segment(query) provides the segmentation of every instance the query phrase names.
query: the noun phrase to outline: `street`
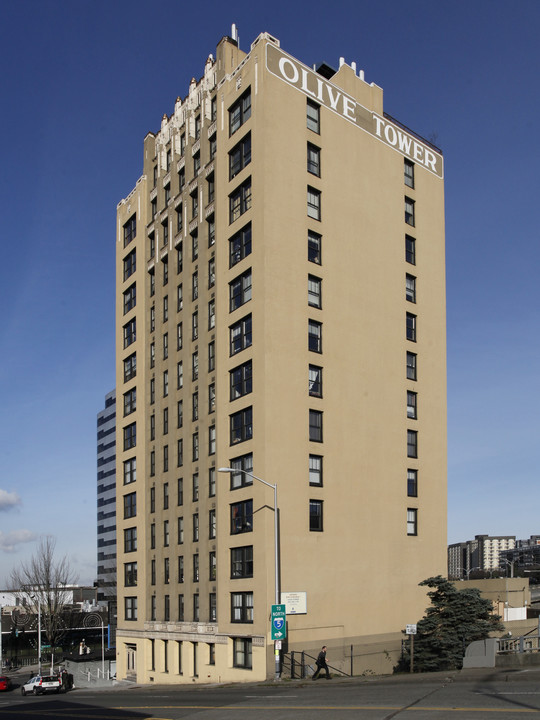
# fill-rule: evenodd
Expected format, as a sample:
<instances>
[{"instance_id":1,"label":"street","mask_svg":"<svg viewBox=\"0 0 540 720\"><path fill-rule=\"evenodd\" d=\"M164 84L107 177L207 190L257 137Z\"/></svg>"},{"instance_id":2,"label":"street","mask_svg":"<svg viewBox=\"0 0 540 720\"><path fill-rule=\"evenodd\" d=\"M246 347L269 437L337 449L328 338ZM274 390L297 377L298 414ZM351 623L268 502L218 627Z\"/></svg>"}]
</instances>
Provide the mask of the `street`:
<instances>
[{"instance_id":1,"label":"street","mask_svg":"<svg viewBox=\"0 0 540 720\"><path fill-rule=\"evenodd\" d=\"M18 688L0 696L0 720L15 720L27 718L50 718L66 720L177 720L181 718L196 718L200 720L226 720L230 719L261 720L312 720L316 716L333 719L386 720L393 718L424 718L430 720L504 718L540 717L540 670L497 671L483 670L403 676L342 679L310 681L285 681L277 683L198 687L186 686L127 687L121 686L105 690L77 689L65 695L54 695L22 697Z\"/></svg>"}]
</instances>

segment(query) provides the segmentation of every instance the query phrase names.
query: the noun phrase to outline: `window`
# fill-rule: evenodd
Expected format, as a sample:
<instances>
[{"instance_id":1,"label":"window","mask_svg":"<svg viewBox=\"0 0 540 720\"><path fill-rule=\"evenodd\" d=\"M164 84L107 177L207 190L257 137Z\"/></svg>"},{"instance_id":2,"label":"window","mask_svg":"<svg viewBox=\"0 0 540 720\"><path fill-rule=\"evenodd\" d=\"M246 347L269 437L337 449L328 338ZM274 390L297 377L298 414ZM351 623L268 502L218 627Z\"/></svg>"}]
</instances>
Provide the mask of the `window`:
<instances>
[{"instance_id":1,"label":"window","mask_svg":"<svg viewBox=\"0 0 540 720\"><path fill-rule=\"evenodd\" d=\"M170 538L169 521L165 520L163 524L163 543L164 547L168 547L170 543Z\"/></svg>"},{"instance_id":2,"label":"window","mask_svg":"<svg viewBox=\"0 0 540 720\"><path fill-rule=\"evenodd\" d=\"M168 355L168 333L163 334L163 359L167 359Z\"/></svg>"},{"instance_id":3,"label":"window","mask_svg":"<svg viewBox=\"0 0 540 720\"><path fill-rule=\"evenodd\" d=\"M185 166L184 166L178 171L179 185L180 191L184 188L185 184Z\"/></svg>"},{"instance_id":4,"label":"window","mask_svg":"<svg viewBox=\"0 0 540 720\"><path fill-rule=\"evenodd\" d=\"M183 244L181 241L177 246L177 274L182 272L183 268Z\"/></svg>"},{"instance_id":5,"label":"window","mask_svg":"<svg viewBox=\"0 0 540 720\"><path fill-rule=\"evenodd\" d=\"M192 315L192 340L197 340L198 338L198 311L195 311Z\"/></svg>"},{"instance_id":6,"label":"window","mask_svg":"<svg viewBox=\"0 0 540 720\"><path fill-rule=\"evenodd\" d=\"M214 497L216 494L216 471L214 467L209 468L208 475L209 493L209 497Z\"/></svg>"},{"instance_id":7,"label":"window","mask_svg":"<svg viewBox=\"0 0 540 720\"><path fill-rule=\"evenodd\" d=\"M251 176L241 185L230 194L229 199L229 222L232 223L238 219L242 215L251 208L252 195L251 180Z\"/></svg>"},{"instance_id":8,"label":"window","mask_svg":"<svg viewBox=\"0 0 540 720\"><path fill-rule=\"evenodd\" d=\"M183 584L184 580L184 556L179 556L178 559L178 582Z\"/></svg>"},{"instance_id":9,"label":"window","mask_svg":"<svg viewBox=\"0 0 540 720\"><path fill-rule=\"evenodd\" d=\"M136 493L135 492L124 495L123 503L124 507L124 518L136 517Z\"/></svg>"},{"instance_id":10,"label":"window","mask_svg":"<svg viewBox=\"0 0 540 720\"><path fill-rule=\"evenodd\" d=\"M251 117L251 92L249 87L243 94L229 109L229 134L232 135Z\"/></svg>"},{"instance_id":11,"label":"window","mask_svg":"<svg viewBox=\"0 0 540 720\"><path fill-rule=\"evenodd\" d=\"M414 469L407 469L407 496L412 497L417 497L418 491L418 471Z\"/></svg>"},{"instance_id":12,"label":"window","mask_svg":"<svg viewBox=\"0 0 540 720\"><path fill-rule=\"evenodd\" d=\"M252 640L245 638L233 638L233 666L239 668L252 669Z\"/></svg>"},{"instance_id":13,"label":"window","mask_svg":"<svg viewBox=\"0 0 540 720\"><path fill-rule=\"evenodd\" d=\"M149 281L150 285L149 292L151 298L155 295L155 273L153 268L149 273Z\"/></svg>"},{"instance_id":14,"label":"window","mask_svg":"<svg viewBox=\"0 0 540 720\"><path fill-rule=\"evenodd\" d=\"M323 501L319 500L309 500L309 527L310 531L314 531L323 532Z\"/></svg>"},{"instance_id":15,"label":"window","mask_svg":"<svg viewBox=\"0 0 540 720\"><path fill-rule=\"evenodd\" d=\"M132 388L132 389L123 394L124 408L124 417L132 413L136 410L136 388Z\"/></svg>"},{"instance_id":16,"label":"window","mask_svg":"<svg viewBox=\"0 0 540 720\"><path fill-rule=\"evenodd\" d=\"M407 457L418 458L418 435L417 431L407 430Z\"/></svg>"},{"instance_id":17,"label":"window","mask_svg":"<svg viewBox=\"0 0 540 720\"><path fill-rule=\"evenodd\" d=\"M162 228L163 232L162 231L163 240L162 245L165 246L168 244L169 236L169 228L168 223L167 221L162 224Z\"/></svg>"},{"instance_id":18,"label":"window","mask_svg":"<svg viewBox=\"0 0 540 720\"><path fill-rule=\"evenodd\" d=\"M176 216L176 230L177 234L181 232L183 228L183 204L181 203L175 208Z\"/></svg>"},{"instance_id":19,"label":"window","mask_svg":"<svg viewBox=\"0 0 540 720\"><path fill-rule=\"evenodd\" d=\"M133 552L137 550L137 528L135 527L124 529L124 553Z\"/></svg>"},{"instance_id":20,"label":"window","mask_svg":"<svg viewBox=\"0 0 540 720\"><path fill-rule=\"evenodd\" d=\"M252 273L250 269L236 278L229 284L230 292L230 312L232 312L242 305L251 300L252 294Z\"/></svg>"},{"instance_id":21,"label":"window","mask_svg":"<svg viewBox=\"0 0 540 720\"><path fill-rule=\"evenodd\" d=\"M150 328L149 327L151 333L155 331L155 307L153 304L150 309L150 324L149 322Z\"/></svg>"},{"instance_id":22,"label":"window","mask_svg":"<svg viewBox=\"0 0 540 720\"><path fill-rule=\"evenodd\" d=\"M416 240L409 235L405 235L405 260L412 265L416 265Z\"/></svg>"},{"instance_id":23,"label":"window","mask_svg":"<svg viewBox=\"0 0 540 720\"><path fill-rule=\"evenodd\" d=\"M151 216L152 220L156 217L157 213L157 198L155 198L151 200ZM154 245L154 249L155 251L155 247Z\"/></svg>"},{"instance_id":24,"label":"window","mask_svg":"<svg viewBox=\"0 0 540 720\"><path fill-rule=\"evenodd\" d=\"M168 370L163 371L163 397L169 396L168 395Z\"/></svg>"},{"instance_id":25,"label":"window","mask_svg":"<svg viewBox=\"0 0 540 720\"><path fill-rule=\"evenodd\" d=\"M136 446L136 423L132 423L123 428L123 440L124 450L127 450Z\"/></svg>"},{"instance_id":26,"label":"window","mask_svg":"<svg viewBox=\"0 0 540 720\"><path fill-rule=\"evenodd\" d=\"M163 260L162 264L163 270L163 286L166 286L168 283L168 263L167 258L166 256Z\"/></svg>"},{"instance_id":27,"label":"window","mask_svg":"<svg viewBox=\"0 0 540 720\"><path fill-rule=\"evenodd\" d=\"M136 376L136 353L134 353L129 356L123 361L124 373L124 383Z\"/></svg>"},{"instance_id":28,"label":"window","mask_svg":"<svg viewBox=\"0 0 540 720\"><path fill-rule=\"evenodd\" d=\"M151 378L150 381L150 404L154 404L155 402L155 378Z\"/></svg>"},{"instance_id":29,"label":"window","mask_svg":"<svg viewBox=\"0 0 540 720\"><path fill-rule=\"evenodd\" d=\"M215 260L216 259L212 258L208 261L208 288L214 287L215 283L215 276L216 278L215 271L216 273L215 266Z\"/></svg>"},{"instance_id":30,"label":"window","mask_svg":"<svg viewBox=\"0 0 540 720\"><path fill-rule=\"evenodd\" d=\"M197 554L194 554L192 559L193 565L193 582L199 582L199 554L195 553Z\"/></svg>"},{"instance_id":31,"label":"window","mask_svg":"<svg viewBox=\"0 0 540 720\"><path fill-rule=\"evenodd\" d=\"M212 372L215 368L215 342L211 341L208 345L208 372Z\"/></svg>"},{"instance_id":32,"label":"window","mask_svg":"<svg viewBox=\"0 0 540 720\"><path fill-rule=\"evenodd\" d=\"M170 619L170 597L168 594L164 596L164 621L169 623ZM164 639L164 672L168 672L168 655L167 650L168 644L167 646L168 641Z\"/></svg>"},{"instance_id":33,"label":"window","mask_svg":"<svg viewBox=\"0 0 540 720\"><path fill-rule=\"evenodd\" d=\"M322 351L322 323L311 320L308 320L308 349L311 351L321 353Z\"/></svg>"},{"instance_id":34,"label":"window","mask_svg":"<svg viewBox=\"0 0 540 720\"><path fill-rule=\"evenodd\" d=\"M407 351L406 357L407 367L407 379L413 380L417 380L417 354Z\"/></svg>"},{"instance_id":35,"label":"window","mask_svg":"<svg viewBox=\"0 0 540 720\"><path fill-rule=\"evenodd\" d=\"M134 249L124 258L123 263L123 279L124 281L133 274L136 270L136 250Z\"/></svg>"},{"instance_id":36,"label":"window","mask_svg":"<svg viewBox=\"0 0 540 720\"><path fill-rule=\"evenodd\" d=\"M166 172L169 172L171 166L172 156L171 150L169 148L166 153Z\"/></svg>"},{"instance_id":37,"label":"window","mask_svg":"<svg viewBox=\"0 0 540 720\"><path fill-rule=\"evenodd\" d=\"M253 501L250 499L242 502L235 503L230 505L231 513L231 534L238 534L253 531Z\"/></svg>"},{"instance_id":38,"label":"window","mask_svg":"<svg viewBox=\"0 0 540 720\"><path fill-rule=\"evenodd\" d=\"M310 230L308 233L308 261L321 265L321 249L322 237L321 235Z\"/></svg>"},{"instance_id":39,"label":"window","mask_svg":"<svg viewBox=\"0 0 540 720\"><path fill-rule=\"evenodd\" d=\"M150 451L150 475L151 477L155 476L155 450ZM151 432L150 436L152 440L155 436L155 416L153 415L151 416L152 424Z\"/></svg>"},{"instance_id":40,"label":"window","mask_svg":"<svg viewBox=\"0 0 540 720\"><path fill-rule=\"evenodd\" d=\"M216 581L216 551L210 551L209 556L209 581Z\"/></svg>"},{"instance_id":41,"label":"window","mask_svg":"<svg viewBox=\"0 0 540 720\"><path fill-rule=\"evenodd\" d=\"M230 401L236 399L252 392L252 362L251 360L230 371Z\"/></svg>"},{"instance_id":42,"label":"window","mask_svg":"<svg viewBox=\"0 0 540 720\"><path fill-rule=\"evenodd\" d=\"M209 593L209 622L217 622L217 602L216 593ZM215 643L209 643L209 665L215 665Z\"/></svg>"},{"instance_id":43,"label":"window","mask_svg":"<svg viewBox=\"0 0 540 720\"><path fill-rule=\"evenodd\" d=\"M156 560L152 558L151 563L151 579L150 584L155 586L156 582ZM155 548L155 543L151 546Z\"/></svg>"},{"instance_id":44,"label":"window","mask_svg":"<svg viewBox=\"0 0 540 720\"><path fill-rule=\"evenodd\" d=\"M155 233L153 232L149 234L149 259L153 259L156 249L155 237Z\"/></svg>"},{"instance_id":45,"label":"window","mask_svg":"<svg viewBox=\"0 0 540 720\"><path fill-rule=\"evenodd\" d=\"M124 587L132 587L137 585L137 562L124 563Z\"/></svg>"},{"instance_id":46,"label":"window","mask_svg":"<svg viewBox=\"0 0 540 720\"><path fill-rule=\"evenodd\" d=\"M216 513L215 509L213 509L209 511L209 538L213 540L216 536Z\"/></svg>"},{"instance_id":47,"label":"window","mask_svg":"<svg viewBox=\"0 0 540 720\"><path fill-rule=\"evenodd\" d=\"M417 336L417 319L416 315L407 312L406 317L406 335L407 339L411 341L416 342Z\"/></svg>"},{"instance_id":48,"label":"window","mask_svg":"<svg viewBox=\"0 0 540 720\"><path fill-rule=\"evenodd\" d=\"M217 139L215 134L210 138L209 143L209 148L210 160L212 160L215 156L217 152Z\"/></svg>"},{"instance_id":49,"label":"window","mask_svg":"<svg viewBox=\"0 0 540 720\"><path fill-rule=\"evenodd\" d=\"M123 474L124 484L129 484L136 481L136 458L131 458L123 462Z\"/></svg>"},{"instance_id":50,"label":"window","mask_svg":"<svg viewBox=\"0 0 540 720\"><path fill-rule=\"evenodd\" d=\"M136 318L134 318L127 323L127 324L123 326L123 345L125 349L127 347L136 341Z\"/></svg>"},{"instance_id":51,"label":"window","mask_svg":"<svg viewBox=\"0 0 540 720\"><path fill-rule=\"evenodd\" d=\"M201 159L200 152L197 152L193 157L193 174L195 178L198 174L199 174L201 166ZM197 210L193 207L193 216L197 215ZM197 207L198 205L198 200L197 202Z\"/></svg>"},{"instance_id":52,"label":"window","mask_svg":"<svg viewBox=\"0 0 540 720\"><path fill-rule=\"evenodd\" d=\"M183 517L178 517L177 522L177 538L178 544L183 544L184 540L184 521Z\"/></svg>"},{"instance_id":53,"label":"window","mask_svg":"<svg viewBox=\"0 0 540 720\"><path fill-rule=\"evenodd\" d=\"M307 145L307 171L319 177L320 177L320 148L308 142Z\"/></svg>"},{"instance_id":54,"label":"window","mask_svg":"<svg viewBox=\"0 0 540 720\"><path fill-rule=\"evenodd\" d=\"M199 436L198 432L196 432L192 434L192 461L194 462L198 460L199 458Z\"/></svg>"},{"instance_id":55,"label":"window","mask_svg":"<svg viewBox=\"0 0 540 720\"><path fill-rule=\"evenodd\" d=\"M315 486L322 486L323 482L323 456L315 455L309 454L309 484Z\"/></svg>"},{"instance_id":56,"label":"window","mask_svg":"<svg viewBox=\"0 0 540 720\"><path fill-rule=\"evenodd\" d=\"M125 607L125 621L137 621L137 597L124 597Z\"/></svg>"},{"instance_id":57,"label":"window","mask_svg":"<svg viewBox=\"0 0 540 720\"><path fill-rule=\"evenodd\" d=\"M182 322L181 322L177 324L177 350L181 350L183 346L183 331Z\"/></svg>"},{"instance_id":58,"label":"window","mask_svg":"<svg viewBox=\"0 0 540 720\"><path fill-rule=\"evenodd\" d=\"M230 355L233 355L251 346L252 342L252 316L248 315L237 322L230 327Z\"/></svg>"},{"instance_id":59,"label":"window","mask_svg":"<svg viewBox=\"0 0 540 720\"><path fill-rule=\"evenodd\" d=\"M199 517L198 513L194 513L192 517L193 541L198 543L199 539Z\"/></svg>"},{"instance_id":60,"label":"window","mask_svg":"<svg viewBox=\"0 0 540 720\"><path fill-rule=\"evenodd\" d=\"M171 198L171 196L170 183L167 183L164 187L164 198L165 204L166 206L169 202Z\"/></svg>"},{"instance_id":61,"label":"window","mask_svg":"<svg viewBox=\"0 0 540 720\"><path fill-rule=\"evenodd\" d=\"M414 536L418 535L418 510L414 508L407 508L407 535Z\"/></svg>"},{"instance_id":62,"label":"window","mask_svg":"<svg viewBox=\"0 0 540 720\"><path fill-rule=\"evenodd\" d=\"M209 455L214 455L216 451L216 429L214 425L209 427L209 444L208 451Z\"/></svg>"},{"instance_id":63,"label":"window","mask_svg":"<svg viewBox=\"0 0 540 720\"><path fill-rule=\"evenodd\" d=\"M130 311L136 304L136 285L134 282L123 294L123 310L124 314Z\"/></svg>"},{"instance_id":64,"label":"window","mask_svg":"<svg viewBox=\"0 0 540 720\"><path fill-rule=\"evenodd\" d=\"M183 308L183 287L181 282L177 287L177 312L180 312Z\"/></svg>"},{"instance_id":65,"label":"window","mask_svg":"<svg viewBox=\"0 0 540 720\"><path fill-rule=\"evenodd\" d=\"M183 363L184 362L180 361L177 364L177 388L180 389L183 387Z\"/></svg>"},{"instance_id":66,"label":"window","mask_svg":"<svg viewBox=\"0 0 540 720\"><path fill-rule=\"evenodd\" d=\"M322 397L322 368L314 365L309 365L309 395L316 397Z\"/></svg>"},{"instance_id":67,"label":"window","mask_svg":"<svg viewBox=\"0 0 540 720\"><path fill-rule=\"evenodd\" d=\"M192 479L192 498L193 502L197 502L199 499L199 478L198 473L194 473Z\"/></svg>"},{"instance_id":68,"label":"window","mask_svg":"<svg viewBox=\"0 0 540 720\"><path fill-rule=\"evenodd\" d=\"M308 275L308 304L314 307L321 308L321 302L322 304L321 295L321 279L316 277L312 275Z\"/></svg>"},{"instance_id":69,"label":"window","mask_svg":"<svg viewBox=\"0 0 540 720\"><path fill-rule=\"evenodd\" d=\"M183 479L179 478L177 482L177 502L178 506L182 506L183 504Z\"/></svg>"},{"instance_id":70,"label":"window","mask_svg":"<svg viewBox=\"0 0 540 720\"><path fill-rule=\"evenodd\" d=\"M202 116L198 115L195 118L195 140L196 140L200 139L201 133L201 117Z\"/></svg>"},{"instance_id":71,"label":"window","mask_svg":"<svg viewBox=\"0 0 540 720\"><path fill-rule=\"evenodd\" d=\"M212 330L215 326L216 322L215 307L215 300L208 301L208 330Z\"/></svg>"},{"instance_id":72,"label":"window","mask_svg":"<svg viewBox=\"0 0 540 720\"><path fill-rule=\"evenodd\" d=\"M251 162L251 135L249 132L229 153L229 179L232 180L245 167Z\"/></svg>"},{"instance_id":73,"label":"window","mask_svg":"<svg viewBox=\"0 0 540 720\"><path fill-rule=\"evenodd\" d=\"M217 98L215 95L211 100L210 121L212 123L216 121L217 117Z\"/></svg>"},{"instance_id":74,"label":"window","mask_svg":"<svg viewBox=\"0 0 540 720\"><path fill-rule=\"evenodd\" d=\"M170 580L170 563L169 558L164 558L164 584L169 584Z\"/></svg>"},{"instance_id":75,"label":"window","mask_svg":"<svg viewBox=\"0 0 540 720\"><path fill-rule=\"evenodd\" d=\"M323 418L323 413L319 411L309 410L309 440L316 442L322 442L323 438L323 430L322 426Z\"/></svg>"},{"instance_id":76,"label":"window","mask_svg":"<svg viewBox=\"0 0 540 720\"><path fill-rule=\"evenodd\" d=\"M154 486L150 488L150 512L151 514L155 513L155 498L156 494L155 490L156 490L155 486Z\"/></svg>"},{"instance_id":77,"label":"window","mask_svg":"<svg viewBox=\"0 0 540 720\"><path fill-rule=\"evenodd\" d=\"M177 442L177 467L182 467L183 463L183 440L181 437Z\"/></svg>"},{"instance_id":78,"label":"window","mask_svg":"<svg viewBox=\"0 0 540 720\"><path fill-rule=\"evenodd\" d=\"M415 304L416 300L416 278L410 274L406 274L406 300Z\"/></svg>"},{"instance_id":79,"label":"window","mask_svg":"<svg viewBox=\"0 0 540 720\"><path fill-rule=\"evenodd\" d=\"M198 272L196 271L192 276L192 301L195 301L198 297Z\"/></svg>"},{"instance_id":80,"label":"window","mask_svg":"<svg viewBox=\"0 0 540 720\"><path fill-rule=\"evenodd\" d=\"M414 163L404 157L404 183L409 187L414 188Z\"/></svg>"},{"instance_id":81,"label":"window","mask_svg":"<svg viewBox=\"0 0 540 720\"><path fill-rule=\"evenodd\" d=\"M252 252L252 238L251 223L249 223L229 239L229 262L231 267L238 263Z\"/></svg>"},{"instance_id":82,"label":"window","mask_svg":"<svg viewBox=\"0 0 540 720\"><path fill-rule=\"evenodd\" d=\"M207 221L208 231L208 247L214 246L215 242L215 223L212 215L212 218Z\"/></svg>"},{"instance_id":83,"label":"window","mask_svg":"<svg viewBox=\"0 0 540 720\"><path fill-rule=\"evenodd\" d=\"M181 428L183 425L183 400L178 400L177 403L177 428Z\"/></svg>"},{"instance_id":84,"label":"window","mask_svg":"<svg viewBox=\"0 0 540 720\"><path fill-rule=\"evenodd\" d=\"M178 598L178 618L179 622L184 621L184 595L179 593ZM181 658L181 648L182 644L183 643L179 642L179 655Z\"/></svg>"},{"instance_id":85,"label":"window","mask_svg":"<svg viewBox=\"0 0 540 720\"><path fill-rule=\"evenodd\" d=\"M198 352L194 352L192 355L192 380L194 381L198 379Z\"/></svg>"},{"instance_id":86,"label":"window","mask_svg":"<svg viewBox=\"0 0 540 720\"><path fill-rule=\"evenodd\" d=\"M231 578L246 578L253 577L253 545L234 548L231 548Z\"/></svg>"},{"instance_id":87,"label":"window","mask_svg":"<svg viewBox=\"0 0 540 720\"><path fill-rule=\"evenodd\" d=\"M191 216L192 219L196 218L198 214L198 189L196 188L194 192L191 195L191 207L192 211Z\"/></svg>"},{"instance_id":88,"label":"window","mask_svg":"<svg viewBox=\"0 0 540 720\"><path fill-rule=\"evenodd\" d=\"M124 248L133 240L136 235L136 214L133 214L129 220L123 225L123 230Z\"/></svg>"},{"instance_id":89,"label":"window","mask_svg":"<svg viewBox=\"0 0 540 720\"><path fill-rule=\"evenodd\" d=\"M168 318L168 297L167 295L163 297L163 322L167 322Z\"/></svg>"},{"instance_id":90,"label":"window","mask_svg":"<svg viewBox=\"0 0 540 720\"><path fill-rule=\"evenodd\" d=\"M242 592L240 593L231 593L231 622L238 623L253 623L253 592Z\"/></svg>"},{"instance_id":91,"label":"window","mask_svg":"<svg viewBox=\"0 0 540 720\"><path fill-rule=\"evenodd\" d=\"M313 102L307 99L307 128L319 134L320 134L320 106Z\"/></svg>"},{"instance_id":92,"label":"window","mask_svg":"<svg viewBox=\"0 0 540 720\"><path fill-rule=\"evenodd\" d=\"M253 473L253 457L252 453L249 453L230 460L230 467L235 471L230 474L230 486L231 490L237 489L243 487L253 485L253 479L248 473Z\"/></svg>"},{"instance_id":93,"label":"window","mask_svg":"<svg viewBox=\"0 0 540 720\"><path fill-rule=\"evenodd\" d=\"M199 595L194 593L193 598L193 621L198 623L199 619ZM196 653L197 644L194 644L194 653Z\"/></svg>"},{"instance_id":94,"label":"window","mask_svg":"<svg viewBox=\"0 0 540 720\"><path fill-rule=\"evenodd\" d=\"M415 225L415 202L411 198L405 197L405 222L410 225L414 227Z\"/></svg>"},{"instance_id":95,"label":"window","mask_svg":"<svg viewBox=\"0 0 540 720\"><path fill-rule=\"evenodd\" d=\"M233 445L251 439L253 435L253 429L252 406L230 415L230 444Z\"/></svg>"},{"instance_id":96,"label":"window","mask_svg":"<svg viewBox=\"0 0 540 720\"><path fill-rule=\"evenodd\" d=\"M312 218L321 221L321 192L312 187L308 186L307 191L307 212L308 216Z\"/></svg>"},{"instance_id":97,"label":"window","mask_svg":"<svg viewBox=\"0 0 540 720\"><path fill-rule=\"evenodd\" d=\"M216 400L216 396L215 383L211 383L208 387L208 412L212 414L215 410Z\"/></svg>"},{"instance_id":98,"label":"window","mask_svg":"<svg viewBox=\"0 0 540 720\"><path fill-rule=\"evenodd\" d=\"M167 444L163 448L163 472L167 472L169 468L169 455L168 451L169 449Z\"/></svg>"},{"instance_id":99,"label":"window","mask_svg":"<svg viewBox=\"0 0 540 720\"><path fill-rule=\"evenodd\" d=\"M411 419L417 419L417 392L407 391L407 417Z\"/></svg>"}]
</instances>

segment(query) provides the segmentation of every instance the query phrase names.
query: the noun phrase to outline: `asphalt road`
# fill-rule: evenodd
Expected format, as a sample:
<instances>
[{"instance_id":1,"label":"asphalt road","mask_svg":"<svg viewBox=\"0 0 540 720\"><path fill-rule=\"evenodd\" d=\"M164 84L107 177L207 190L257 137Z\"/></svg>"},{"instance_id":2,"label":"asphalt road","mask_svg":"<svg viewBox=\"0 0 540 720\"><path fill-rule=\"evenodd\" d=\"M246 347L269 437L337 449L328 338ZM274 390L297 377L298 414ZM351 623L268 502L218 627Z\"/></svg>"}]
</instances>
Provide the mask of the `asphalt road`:
<instances>
[{"instance_id":1,"label":"asphalt road","mask_svg":"<svg viewBox=\"0 0 540 720\"><path fill-rule=\"evenodd\" d=\"M284 681L276 683L217 686L119 686L105 690L77 689L64 695L21 696L19 688L0 695L0 720L50 719L57 720L173 720L188 718L194 720L360 720L389 720L394 717L403 720L466 720L540 718L540 670L492 671L485 670L405 676L304 681Z\"/></svg>"}]
</instances>

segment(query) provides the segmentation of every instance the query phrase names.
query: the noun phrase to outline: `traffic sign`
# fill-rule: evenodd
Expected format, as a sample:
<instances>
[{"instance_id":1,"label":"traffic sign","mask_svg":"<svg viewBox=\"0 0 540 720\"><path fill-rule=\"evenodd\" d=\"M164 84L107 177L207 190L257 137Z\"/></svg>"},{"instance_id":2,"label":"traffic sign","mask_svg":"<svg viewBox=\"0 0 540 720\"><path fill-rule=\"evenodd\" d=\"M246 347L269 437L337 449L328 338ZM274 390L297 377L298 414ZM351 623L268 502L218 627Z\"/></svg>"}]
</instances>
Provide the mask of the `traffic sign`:
<instances>
[{"instance_id":1,"label":"traffic sign","mask_svg":"<svg viewBox=\"0 0 540 720\"><path fill-rule=\"evenodd\" d=\"M415 624L407 624L406 627L406 634L409 635L415 635L417 632L417 625Z\"/></svg>"},{"instance_id":2,"label":"traffic sign","mask_svg":"<svg viewBox=\"0 0 540 720\"><path fill-rule=\"evenodd\" d=\"M286 638L286 608L285 604L275 604L277 605L272 605L271 620L272 640L281 640Z\"/></svg>"}]
</instances>

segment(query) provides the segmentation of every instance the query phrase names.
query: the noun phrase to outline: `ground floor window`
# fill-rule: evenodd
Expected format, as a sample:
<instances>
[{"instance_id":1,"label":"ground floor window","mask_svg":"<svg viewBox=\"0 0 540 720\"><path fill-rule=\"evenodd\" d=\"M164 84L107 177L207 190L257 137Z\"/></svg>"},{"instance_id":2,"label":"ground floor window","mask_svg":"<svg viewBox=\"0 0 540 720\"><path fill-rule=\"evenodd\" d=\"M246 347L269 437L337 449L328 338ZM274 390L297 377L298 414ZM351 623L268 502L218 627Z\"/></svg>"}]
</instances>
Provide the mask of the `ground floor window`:
<instances>
[{"instance_id":1,"label":"ground floor window","mask_svg":"<svg viewBox=\"0 0 540 720\"><path fill-rule=\"evenodd\" d=\"M233 663L234 667L245 668L252 669L252 640L245 638L233 638Z\"/></svg>"}]
</instances>

